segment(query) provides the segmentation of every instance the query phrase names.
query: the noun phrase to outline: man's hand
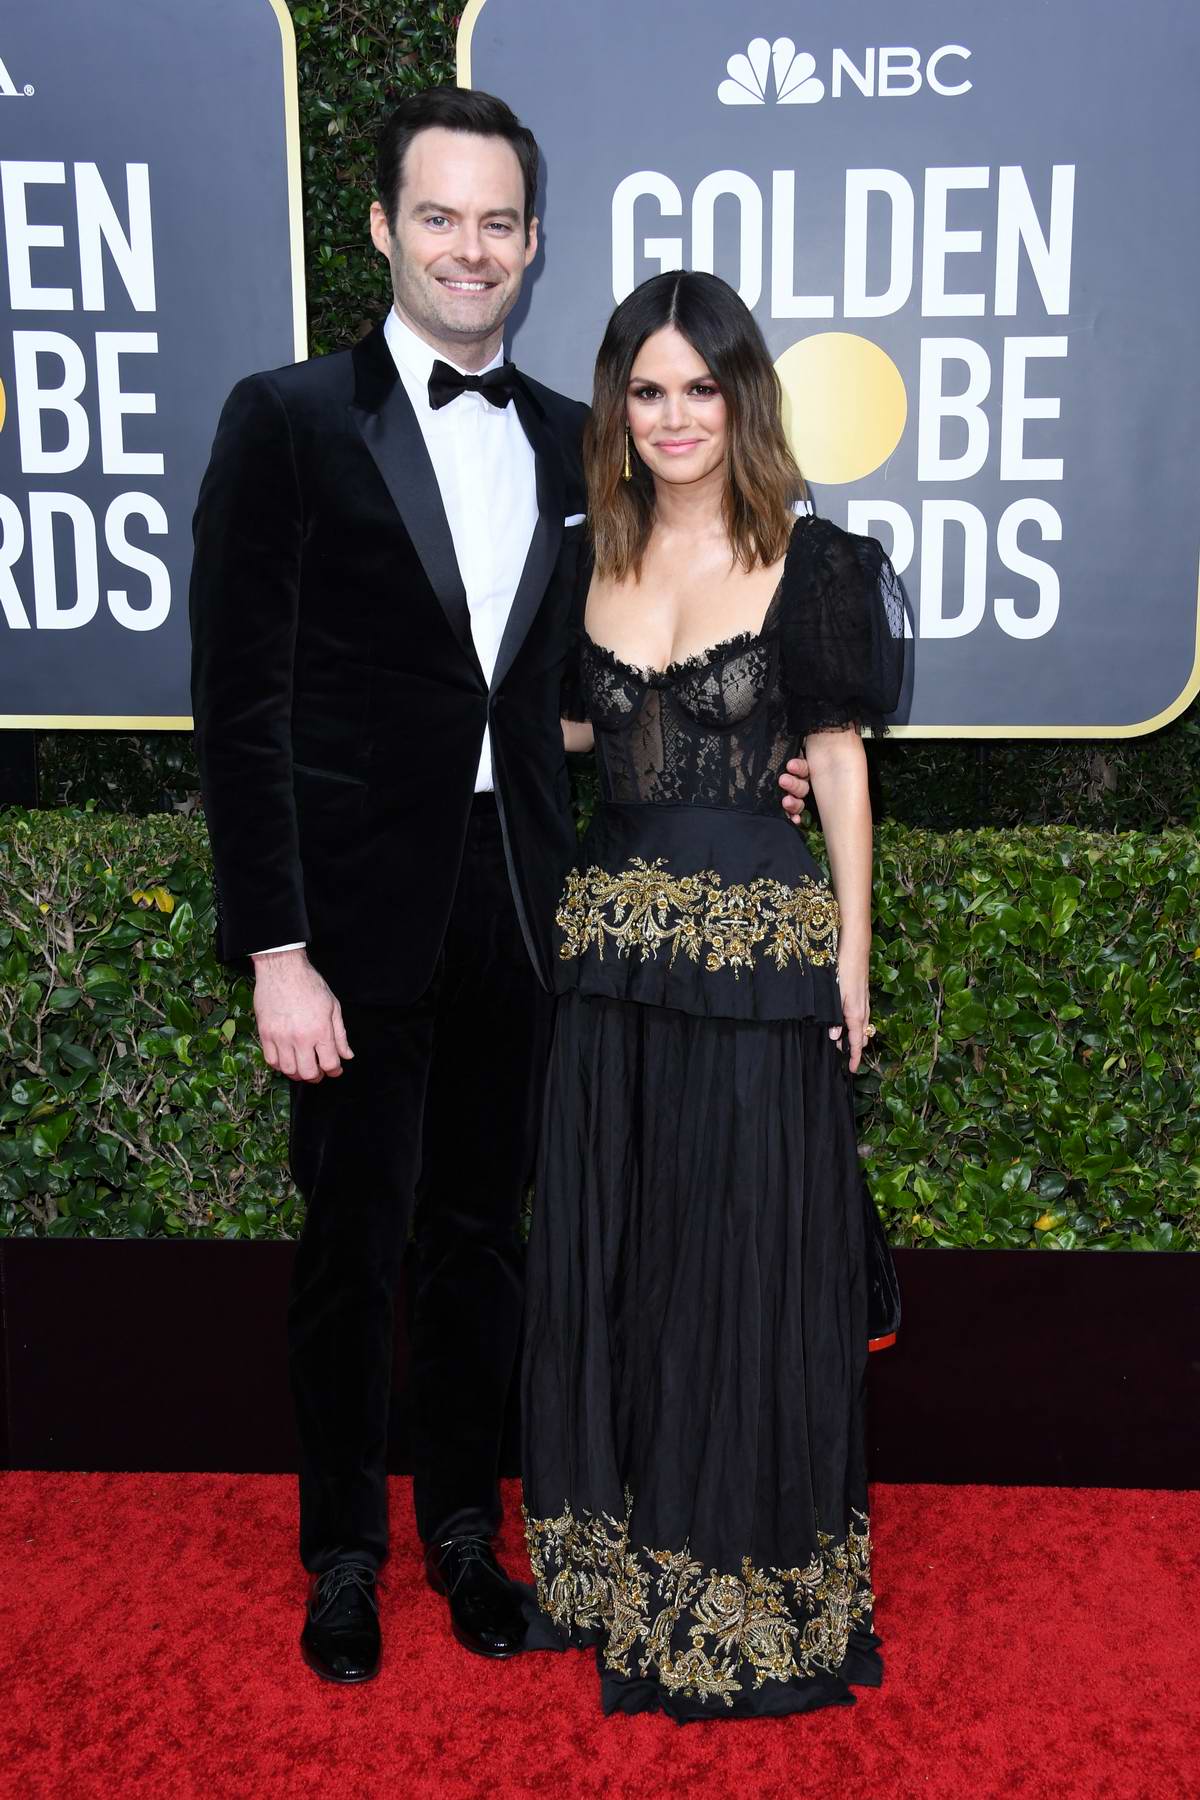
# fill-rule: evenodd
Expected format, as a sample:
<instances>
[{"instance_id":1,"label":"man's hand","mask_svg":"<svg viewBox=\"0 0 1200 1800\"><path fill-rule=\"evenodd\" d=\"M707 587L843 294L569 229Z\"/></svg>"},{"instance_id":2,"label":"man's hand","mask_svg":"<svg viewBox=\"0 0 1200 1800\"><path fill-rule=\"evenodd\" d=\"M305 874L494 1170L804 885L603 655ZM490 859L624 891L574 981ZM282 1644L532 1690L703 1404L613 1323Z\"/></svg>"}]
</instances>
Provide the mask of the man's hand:
<instances>
[{"instance_id":1,"label":"man's hand","mask_svg":"<svg viewBox=\"0 0 1200 1800\"><path fill-rule=\"evenodd\" d=\"M342 1075L342 1061L354 1057L347 1039L339 1002L318 972L311 965L303 948L252 957L255 971L255 1014L264 1057L268 1065L294 1080L315 1082Z\"/></svg>"},{"instance_id":2,"label":"man's hand","mask_svg":"<svg viewBox=\"0 0 1200 1800\"><path fill-rule=\"evenodd\" d=\"M802 755L787 762L785 772L779 776L779 785L785 792L781 803L792 824L799 826L804 812L806 800L810 790L809 767L807 760Z\"/></svg>"}]
</instances>

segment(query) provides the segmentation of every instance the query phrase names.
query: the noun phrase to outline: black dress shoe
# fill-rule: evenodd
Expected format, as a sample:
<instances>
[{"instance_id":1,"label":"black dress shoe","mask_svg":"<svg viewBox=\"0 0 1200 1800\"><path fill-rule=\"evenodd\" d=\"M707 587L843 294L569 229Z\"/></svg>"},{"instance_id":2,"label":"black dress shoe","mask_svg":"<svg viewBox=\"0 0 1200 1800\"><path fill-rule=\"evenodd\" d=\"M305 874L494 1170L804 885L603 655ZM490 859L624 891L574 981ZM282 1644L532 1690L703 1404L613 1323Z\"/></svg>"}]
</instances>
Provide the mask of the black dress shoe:
<instances>
[{"instance_id":1,"label":"black dress shoe","mask_svg":"<svg viewBox=\"0 0 1200 1800\"><path fill-rule=\"evenodd\" d=\"M459 1537L425 1547L425 1562L428 1585L448 1598L453 1635L468 1651L491 1658L507 1658L520 1652L527 1628L518 1593L499 1564L486 1537Z\"/></svg>"},{"instance_id":2,"label":"black dress shoe","mask_svg":"<svg viewBox=\"0 0 1200 1800\"><path fill-rule=\"evenodd\" d=\"M381 1640L376 1594L376 1573L370 1565L351 1563L338 1565L312 1579L306 1619L300 1642L303 1659L316 1674L327 1681L348 1684L371 1680L380 1670Z\"/></svg>"}]
</instances>

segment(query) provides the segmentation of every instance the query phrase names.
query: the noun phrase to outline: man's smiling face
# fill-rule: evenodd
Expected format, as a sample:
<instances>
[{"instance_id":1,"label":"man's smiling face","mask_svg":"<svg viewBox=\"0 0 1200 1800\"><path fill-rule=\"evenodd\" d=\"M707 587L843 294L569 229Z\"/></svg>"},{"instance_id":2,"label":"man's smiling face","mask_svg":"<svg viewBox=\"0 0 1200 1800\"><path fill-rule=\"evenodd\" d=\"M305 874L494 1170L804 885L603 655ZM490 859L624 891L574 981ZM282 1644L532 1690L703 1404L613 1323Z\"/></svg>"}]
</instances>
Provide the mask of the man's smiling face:
<instances>
[{"instance_id":1,"label":"man's smiling face","mask_svg":"<svg viewBox=\"0 0 1200 1800\"><path fill-rule=\"evenodd\" d=\"M379 201L371 209L371 235L377 249L388 258L397 311L426 341L463 367L482 366L498 349L503 323L517 300L525 270L537 249L537 221L533 219L527 239L524 227L524 183L518 155L504 139L435 127L417 133L405 152L393 230Z\"/></svg>"}]
</instances>

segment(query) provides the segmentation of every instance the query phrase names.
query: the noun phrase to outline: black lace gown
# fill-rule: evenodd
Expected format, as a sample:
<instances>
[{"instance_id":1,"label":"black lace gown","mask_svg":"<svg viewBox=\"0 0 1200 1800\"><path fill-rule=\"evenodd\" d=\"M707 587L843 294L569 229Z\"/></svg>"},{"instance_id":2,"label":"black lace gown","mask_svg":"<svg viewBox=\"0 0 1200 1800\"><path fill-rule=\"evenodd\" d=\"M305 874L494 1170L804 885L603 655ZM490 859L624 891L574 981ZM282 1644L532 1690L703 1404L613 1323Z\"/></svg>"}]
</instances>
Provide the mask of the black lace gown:
<instances>
[{"instance_id":1,"label":"black lace gown","mask_svg":"<svg viewBox=\"0 0 1200 1800\"><path fill-rule=\"evenodd\" d=\"M842 1019L836 969L838 911L825 875L781 809L777 778L808 732L864 722L879 727L898 701L903 625L898 584L878 545L815 519L799 519L764 626L660 672L634 669L581 635L570 714L593 721L602 798L558 907L561 992L549 1075L529 1258L523 1395L525 1524L533 1571L530 1647L596 1646L605 1711L660 1708L678 1720L784 1713L852 1701L851 1687L882 1680L872 1603L862 1412L867 1343L862 1194L846 1056L827 1035Z\"/></svg>"}]
</instances>

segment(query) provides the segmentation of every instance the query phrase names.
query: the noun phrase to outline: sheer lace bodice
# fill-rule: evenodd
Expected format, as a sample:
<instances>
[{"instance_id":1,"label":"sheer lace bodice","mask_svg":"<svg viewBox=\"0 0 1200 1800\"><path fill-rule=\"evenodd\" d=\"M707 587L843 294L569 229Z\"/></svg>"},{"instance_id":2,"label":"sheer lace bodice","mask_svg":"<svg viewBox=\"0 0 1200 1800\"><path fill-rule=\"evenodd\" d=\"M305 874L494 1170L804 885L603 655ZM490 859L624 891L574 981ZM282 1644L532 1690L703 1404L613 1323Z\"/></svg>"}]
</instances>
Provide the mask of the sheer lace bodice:
<instances>
[{"instance_id":1,"label":"sheer lace bodice","mask_svg":"<svg viewBox=\"0 0 1200 1800\"><path fill-rule=\"evenodd\" d=\"M793 749L782 678L779 624L782 588L777 589L759 633L743 633L661 671L635 668L585 636L580 647L581 683L594 729L601 793L606 801L725 806L757 811L778 806L777 779Z\"/></svg>"},{"instance_id":2,"label":"sheer lace bodice","mask_svg":"<svg viewBox=\"0 0 1200 1800\"><path fill-rule=\"evenodd\" d=\"M881 731L899 696L904 623L899 585L878 544L814 519L801 519L795 528L779 584L759 631L741 633L664 669L636 668L590 637L582 623L591 559L581 569L575 650L564 687L563 716L593 723L601 798L559 906L561 987L718 1016L841 1020L836 974L837 905L804 837L783 814L778 777L810 732L866 725Z\"/></svg>"},{"instance_id":3,"label":"sheer lace bodice","mask_svg":"<svg viewBox=\"0 0 1200 1800\"><path fill-rule=\"evenodd\" d=\"M813 731L865 724L879 734L899 699L903 659L903 605L899 582L876 540L847 534L823 519L803 517L796 524L779 584L759 632L743 632L663 670L637 668L591 639L582 625L592 561L586 554L581 562L574 650L564 686L563 716L593 722L603 794L611 801L722 805L757 812L775 804L775 779L800 740Z\"/></svg>"}]
</instances>

